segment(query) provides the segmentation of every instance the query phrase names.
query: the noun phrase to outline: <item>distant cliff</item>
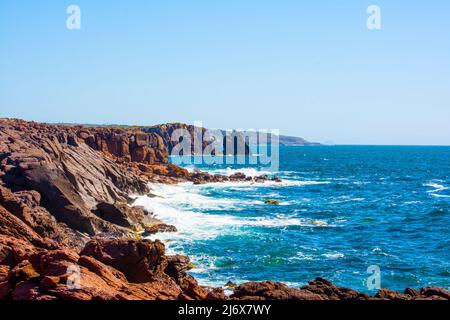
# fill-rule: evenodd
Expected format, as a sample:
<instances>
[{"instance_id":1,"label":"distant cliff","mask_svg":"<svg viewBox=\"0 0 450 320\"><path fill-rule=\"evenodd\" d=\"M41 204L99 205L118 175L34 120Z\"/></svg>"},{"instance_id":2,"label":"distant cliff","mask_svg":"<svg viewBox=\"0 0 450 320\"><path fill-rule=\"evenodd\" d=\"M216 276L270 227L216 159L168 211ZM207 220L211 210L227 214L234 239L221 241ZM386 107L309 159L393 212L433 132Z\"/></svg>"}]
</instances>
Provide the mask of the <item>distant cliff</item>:
<instances>
[{"instance_id":1,"label":"distant cliff","mask_svg":"<svg viewBox=\"0 0 450 320\"><path fill-rule=\"evenodd\" d=\"M175 130L182 129L186 129L193 138L195 126L182 123L168 123L149 126L138 126L118 125L114 124L108 125L84 124L79 125L85 128L102 128L132 130L139 130L146 133L154 133L162 137L164 143L170 154L174 146L178 144L178 141L172 141L172 135ZM231 136L229 132L227 137L227 131L218 129L213 131L219 132L224 135L224 139L221 145L223 145L223 153L227 155L235 155L250 154L250 148L246 139L246 132L237 131L233 131ZM283 146L319 146L323 144L316 142L312 142L308 141L303 138L294 136L278 135L278 143ZM226 145L232 143L233 141L235 145L241 144L245 146L244 148L234 148L234 150L227 150ZM202 144L202 150L212 142L206 138L205 138ZM271 134L268 134L266 142L270 144L273 139L272 138ZM192 155L196 155L193 141L191 145ZM204 136L208 128L199 128ZM74 125L72 124L60 123L59 125ZM235 138L235 141L230 140Z\"/></svg>"},{"instance_id":2,"label":"distant cliff","mask_svg":"<svg viewBox=\"0 0 450 320\"><path fill-rule=\"evenodd\" d=\"M244 131L232 131L231 133L224 130L215 130L225 136L222 143L224 152L224 154L231 155L241 155L245 153L246 155L250 154L249 138L248 140L249 133ZM194 126L181 123L169 123L167 124L157 125L149 127L141 127L141 130L148 133L156 133L162 137L170 153L173 147L179 142L177 141L172 141L171 138L174 131L178 129L184 129L188 131L191 136L193 136L195 128ZM322 144L315 142L311 142L299 137L281 135L272 137L272 135L268 133L266 142L270 144L277 140L279 144L285 146L319 146ZM212 142L205 138L202 145L202 150ZM234 142L234 150L227 150L227 144L232 143ZM202 130L203 136L208 129L203 128L196 128ZM194 145L193 142L191 146L192 154L195 154ZM245 147L238 148L238 144Z\"/></svg>"},{"instance_id":3,"label":"distant cliff","mask_svg":"<svg viewBox=\"0 0 450 320\"><path fill-rule=\"evenodd\" d=\"M189 134L192 140L191 143L191 150L193 155L195 155L199 152L196 152L193 138L196 131L201 132L203 137L202 142L202 151L215 140L209 139L206 134L209 129L196 127L194 126L181 123L169 123L148 127L142 127L141 130L147 133L155 133L162 137L169 151L172 152L172 150L180 141L172 141L173 133L177 130L186 130ZM228 133L222 130L215 130L216 134L220 133L223 137L223 141L220 141L218 144L223 147L222 154L229 155L250 155L250 149L245 140L245 135L241 132L235 131ZM230 151L230 145L232 149Z\"/></svg>"},{"instance_id":4,"label":"distant cliff","mask_svg":"<svg viewBox=\"0 0 450 320\"><path fill-rule=\"evenodd\" d=\"M185 129L189 131L192 136L194 131L194 126L181 123L169 123L167 124L157 125L149 127L141 127L141 130L148 133L156 133L161 136L164 140L170 152L172 148L177 142L171 142L171 136L174 130L179 129ZM280 135L278 137L278 141L280 145L289 146L317 146L322 144L315 142L311 142L299 137ZM244 142L247 134L246 132L236 131L232 131L232 139L234 136L238 143L246 143L245 144L245 151L247 155L249 152L249 148L248 143ZM272 140L271 134L267 134L267 140L269 144ZM235 152L227 151L223 152L226 154L239 154L235 149ZM226 136L223 143L225 147L227 140L231 138ZM211 142L206 140L203 144L203 148ZM218 130L225 136L228 133L224 130ZM203 135L207 129L205 128L201 128Z\"/></svg>"},{"instance_id":5,"label":"distant cliff","mask_svg":"<svg viewBox=\"0 0 450 320\"><path fill-rule=\"evenodd\" d=\"M318 146L322 144L315 142L310 142L302 138L298 137L288 136L280 135L279 137L279 141L280 145L291 146Z\"/></svg>"}]
</instances>

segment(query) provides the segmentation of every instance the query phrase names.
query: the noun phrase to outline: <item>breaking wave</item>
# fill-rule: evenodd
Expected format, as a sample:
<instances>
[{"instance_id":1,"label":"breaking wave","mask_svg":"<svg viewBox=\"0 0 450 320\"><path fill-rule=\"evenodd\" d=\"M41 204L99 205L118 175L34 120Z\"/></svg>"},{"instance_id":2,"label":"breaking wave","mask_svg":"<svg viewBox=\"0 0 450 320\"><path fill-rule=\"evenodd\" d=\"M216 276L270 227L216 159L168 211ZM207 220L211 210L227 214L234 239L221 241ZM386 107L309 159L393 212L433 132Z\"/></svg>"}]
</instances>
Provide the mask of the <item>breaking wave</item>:
<instances>
[{"instance_id":1,"label":"breaking wave","mask_svg":"<svg viewBox=\"0 0 450 320\"><path fill-rule=\"evenodd\" d=\"M249 228L255 227L270 228L278 228L295 226L300 227L334 227L325 220L300 218L294 214L281 214L261 216L238 216L230 213L241 209L246 206L264 205L264 201L241 199L219 198L206 195L201 193L208 185L195 186L189 183L185 183L177 185L167 185L157 184L151 185L151 196L136 196L134 205L143 206L154 214L154 216L165 223L174 225L178 228L178 233L162 233L149 237L153 239L158 239L168 242L168 248L179 253L176 249L177 245L184 242L213 239L222 235L240 235L250 232ZM209 209L221 214L208 213ZM213 185L218 188L223 187L218 184ZM228 186L236 186L236 184L228 184Z\"/></svg>"}]
</instances>

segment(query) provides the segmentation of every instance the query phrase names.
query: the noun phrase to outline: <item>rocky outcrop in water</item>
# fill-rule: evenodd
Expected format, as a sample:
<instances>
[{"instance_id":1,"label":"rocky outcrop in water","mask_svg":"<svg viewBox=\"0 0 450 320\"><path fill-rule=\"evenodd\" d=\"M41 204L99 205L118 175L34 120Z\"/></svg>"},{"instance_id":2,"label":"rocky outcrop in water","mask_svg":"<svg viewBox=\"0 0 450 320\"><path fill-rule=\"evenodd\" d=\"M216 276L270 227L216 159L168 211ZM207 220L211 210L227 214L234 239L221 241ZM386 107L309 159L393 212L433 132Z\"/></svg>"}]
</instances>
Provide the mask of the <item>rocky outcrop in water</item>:
<instances>
[{"instance_id":1,"label":"rocky outcrop in water","mask_svg":"<svg viewBox=\"0 0 450 320\"><path fill-rule=\"evenodd\" d=\"M198 170L191 172L183 168L170 163L164 164L149 165L138 163L130 163L128 168L139 176L143 176L150 181L159 183L172 184L183 182L191 182L195 184L220 183L227 182L246 182L250 184L256 183L275 182L279 183L283 181L277 177L270 177L266 175L251 177L241 173L237 173L230 176L216 174L212 174Z\"/></svg>"},{"instance_id":2,"label":"rocky outcrop in water","mask_svg":"<svg viewBox=\"0 0 450 320\"><path fill-rule=\"evenodd\" d=\"M327 300L342 300L346 301L371 300L450 300L450 292L444 289L436 287L426 287L419 290L407 289L402 293L386 289L382 289L373 297L348 288L336 286L328 280L321 278L317 279L298 289L290 288L284 284L270 281L244 283L236 288L231 298L243 300L312 300L316 301Z\"/></svg>"}]
</instances>

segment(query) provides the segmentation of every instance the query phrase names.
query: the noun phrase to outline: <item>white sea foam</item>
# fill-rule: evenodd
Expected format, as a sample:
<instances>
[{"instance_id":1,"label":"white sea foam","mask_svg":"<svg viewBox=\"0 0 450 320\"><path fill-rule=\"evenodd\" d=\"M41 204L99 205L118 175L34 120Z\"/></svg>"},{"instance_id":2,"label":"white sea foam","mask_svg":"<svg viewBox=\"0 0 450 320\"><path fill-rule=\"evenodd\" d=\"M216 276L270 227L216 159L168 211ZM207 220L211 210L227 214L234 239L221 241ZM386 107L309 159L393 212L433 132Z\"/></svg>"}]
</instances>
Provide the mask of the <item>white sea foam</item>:
<instances>
[{"instance_id":1,"label":"white sea foam","mask_svg":"<svg viewBox=\"0 0 450 320\"><path fill-rule=\"evenodd\" d=\"M335 198L335 200L330 203L335 204L349 202L358 202L365 201L365 198L352 198L348 196L342 196Z\"/></svg>"},{"instance_id":2,"label":"white sea foam","mask_svg":"<svg viewBox=\"0 0 450 320\"><path fill-rule=\"evenodd\" d=\"M327 253L318 255L316 254L306 254L302 252L296 252L298 253L294 256L288 259L288 260L293 261L311 261L316 260L321 258L318 257L323 257L327 259L333 260L345 258L345 254L337 252L333 253Z\"/></svg>"},{"instance_id":3,"label":"white sea foam","mask_svg":"<svg viewBox=\"0 0 450 320\"><path fill-rule=\"evenodd\" d=\"M163 233L152 236L151 238L169 241L168 248L177 246L172 244L190 241L213 239L221 235L240 235L250 232L244 227L268 227L266 228L295 226L306 227L333 227L325 220L310 220L289 215L282 215L259 217L243 217L231 215L225 212L239 210L243 205L262 205L263 201L249 200L238 200L215 198L199 193L205 186L195 186L191 184L170 185L156 184L151 186L153 197L147 196L136 196L134 204L145 207L165 223L175 225L179 231L175 233ZM215 214L200 212L205 209L223 210L224 214Z\"/></svg>"},{"instance_id":4,"label":"white sea foam","mask_svg":"<svg viewBox=\"0 0 450 320\"><path fill-rule=\"evenodd\" d=\"M441 198L450 198L450 195L446 195L434 194L434 193L430 195L436 197Z\"/></svg>"},{"instance_id":5,"label":"white sea foam","mask_svg":"<svg viewBox=\"0 0 450 320\"><path fill-rule=\"evenodd\" d=\"M221 234L234 231L230 227L234 225L233 221L235 217L227 215L210 215L187 209L182 209L175 206L176 202L180 203L180 200L175 197L153 198L142 196L135 200L135 205L141 205L149 210L153 211L154 215L166 223L175 225L180 232L174 233L164 233L153 236L152 238L157 238L163 240L181 240L186 241L211 239L216 237ZM208 199L204 204L211 205L212 200Z\"/></svg>"},{"instance_id":6,"label":"white sea foam","mask_svg":"<svg viewBox=\"0 0 450 320\"><path fill-rule=\"evenodd\" d=\"M341 253L325 253L327 254L322 254L322 256L328 259L332 259L332 260L336 259L340 259L345 257L345 255Z\"/></svg>"},{"instance_id":7,"label":"white sea foam","mask_svg":"<svg viewBox=\"0 0 450 320\"><path fill-rule=\"evenodd\" d=\"M308 180L304 181L294 180L283 179L282 182L270 181L259 182L247 181L239 181L235 182L231 181L215 183L204 184L203 186L212 186L216 188L223 188L236 187L234 188L243 187L282 187L301 186L324 185L330 184L330 181L314 181Z\"/></svg>"},{"instance_id":8,"label":"white sea foam","mask_svg":"<svg viewBox=\"0 0 450 320\"><path fill-rule=\"evenodd\" d=\"M282 196L278 193L276 192L272 192L270 193L266 193L265 196L269 198L279 198Z\"/></svg>"},{"instance_id":9,"label":"white sea foam","mask_svg":"<svg viewBox=\"0 0 450 320\"><path fill-rule=\"evenodd\" d=\"M393 256L383 251L381 248L377 247L373 249L372 252L377 255L388 256Z\"/></svg>"},{"instance_id":10,"label":"white sea foam","mask_svg":"<svg viewBox=\"0 0 450 320\"><path fill-rule=\"evenodd\" d=\"M223 175L230 176L237 173L242 173L249 177L255 177L265 175L272 175L277 172L259 170L255 168L241 168L237 169L229 168L224 168L226 169L222 169L208 170L209 173L215 174L219 174Z\"/></svg>"},{"instance_id":11,"label":"white sea foam","mask_svg":"<svg viewBox=\"0 0 450 320\"><path fill-rule=\"evenodd\" d=\"M425 187L430 187L435 189L427 191L429 193L433 193L449 189L446 187L440 184L431 182L429 183L424 184Z\"/></svg>"},{"instance_id":12,"label":"white sea foam","mask_svg":"<svg viewBox=\"0 0 450 320\"><path fill-rule=\"evenodd\" d=\"M190 255L190 257L195 263L194 262L195 267L192 271L192 273L203 274L210 272L211 272L211 270L219 269L216 265L216 263L219 258L215 256L202 254L200 255Z\"/></svg>"},{"instance_id":13,"label":"white sea foam","mask_svg":"<svg viewBox=\"0 0 450 320\"><path fill-rule=\"evenodd\" d=\"M355 185L364 185L369 184L372 182L364 181L356 181L352 183Z\"/></svg>"},{"instance_id":14,"label":"white sea foam","mask_svg":"<svg viewBox=\"0 0 450 320\"><path fill-rule=\"evenodd\" d=\"M298 217L297 213L259 216L255 217L235 215L231 214L248 206L265 205L262 200L223 198L210 196L211 192L220 193L234 189L241 191L248 189L253 190L258 187L271 186L280 184L270 182L262 184L253 185L245 183L230 183L202 185L194 185L190 183L175 185L154 184L150 185L152 196L135 196L135 205L140 205L153 212L155 216L165 223L175 225L179 231L175 233L159 233L148 238L153 239L160 239L166 243L167 254L187 254L184 250L187 244L198 241L212 240L221 236L230 236L234 237L251 236L252 228L282 228L293 227L324 228L335 227L324 220L315 220ZM218 275L210 276L217 267L218 257L188 252L195 267L191 273L201 278L204 285L224 285L228 280ZM292 181L293 185L306 185L323 184L319 181ZM267 193L263 193L265 197L277 198L280 194L274 189ZM304 260L314 259L310 255L299 256L295 259ZM245 279L234 279L236 283L246 282ZM209 211L214 210L214 214Z\"/></svg>"},{"instance_id":15,"label":"white sea foam","mask_svg":"<svg viewBox=\"0 0 450 320\"><path fill-rule=\"evenodd\" d=\"M213 169L209 168L209 169L198 168L194 165L191 165L184 167L187 170L192 173L198 170L212 174L218 174L226 176L230 176L237 173L242 173L249 177L256 177L264 175L272 176L275 175L281 176L290 175L296 175L299 173L295 171L272 171L260 169L252 167L242 168L232 168L230 167L217 169Z\"/></svg>"},{"instance_id":16,"label":"white sea foam","mask_svg":"<svg viewBox=\"0 0 450 320\"><path fill-rule=\"evenodd\" d=\"M404 203L406 205L417 204L422 202L420 201L408 201Z\"/></svg>"},{"instance_id":17,"label":"white sea foam","mask_svg":"<svg viewBox=\"0 0 450 320\"><path fill-rule=\"evenodd\" d=\"M310 254L306 254L302 252L296 252L298 253L294 256L288 259L288 260L293 261L310 261L314 260L314 256Z\"/></svg>"},{"instance_id":18,"label":"white sea foam","mask_svg":"<svg viewBox=\"0 0 450 320\"><path fill-rule=\"evenodd\" d=\"M223 198L216 198L205 196L198 192L200 188L196 187L191 183L183 183L176 185L171 185L157 184L151 185L151 193L156 196L149 202L159 204L170 205L170 207L178 207L183 206L198 207L205 209L225 210L235 208L236 203L229 199ZM243 200L240 204L253 204ZM252 203L256 205L256 202Z\"/></svg>"},{"instance_id":19,"label":"white sea foam","mask_svg":"<svg viewBox=\"0 0 450 320\"><path fill-rule=\"evenodd\" d=\"M329 226L328 222L323 220L311 220L310 223L311 225L319 227L324 227Z\"/></svg>"}]
</instances>

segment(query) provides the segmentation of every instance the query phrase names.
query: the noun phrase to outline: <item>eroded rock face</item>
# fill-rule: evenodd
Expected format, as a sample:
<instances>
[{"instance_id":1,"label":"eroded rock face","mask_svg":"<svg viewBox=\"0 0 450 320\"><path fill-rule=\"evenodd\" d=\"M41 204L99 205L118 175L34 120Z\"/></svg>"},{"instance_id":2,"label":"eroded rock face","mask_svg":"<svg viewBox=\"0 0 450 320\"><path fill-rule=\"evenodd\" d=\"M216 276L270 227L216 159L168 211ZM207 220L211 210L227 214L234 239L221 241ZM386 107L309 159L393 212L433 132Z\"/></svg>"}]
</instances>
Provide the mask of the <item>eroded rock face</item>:
<instances>
[{"instance_id":1,"label":"eroded rock face","mask_svg":"<svg viewBox=\"0 0 450 320\"><path fill-rule=\"evenodd\" d=\"M148 154L152 148L157 157L145 160L149 163L166 161L167 152L160 138L153 134L147 134L111 132L105 129L91 129L87 131L78 127L49 125L18 120L0 120L0 203L40 235L64 243L82 247L86 241L84 234L91 236L102 233L125 232L127 228L146 228L146 215L128 206L129 194L142 194L148 192L148 180L128 170L126 166L116 162L125 157L136 158L135 152L140 148ZM102 213L95 214L99 204L104 206L108 204L118 209L118 211L107 210L103 212L107 217L102 219ZM95 144L90 143L90 137L94 137ZM120 145L124 141L128 141L128 146Z\"/></svg>"},{"instance_id":2,"label":"eroded rock face","mask_svg":"<svg viewBox=\"0 0 450 320\"><path fill-rule=\"evenodd\" d=\"M11 239L28 243L42 247L51 248L57 245L48 239L43 239L31 228L24 222L4 208L1 204L0 206L0 235L6 237L1 240L6 241L7 237ZM4 246L2 252L0 252L0 265L2 260L12 256L9 255L10 250L7 250L7 246ZM13 244L14 242L11 240L9 243Z\"/></svg>"},{"instance_id":3,"label":"eroded rock face","mask_svg":"<svg viewBox=\"0 0 450 320\"><path fill-rule=\"evenodd\" d=\"M147 133L137 130L129 130L106 128L84 128L77 131L77 136L79 140L84 142L93 149L107 154L121 162L136 162L149 164L164 163L168 163L168 150L161 136L154 133Z\"/></svg>"},{"instance_id":4,"label":"eroded rock face","mask_svg":"<svg viewBox=\"0 0 450 320\"><path fill-rule=\"evenodd\" d=\"M81 235L76 235L74 231L62 223L58 223L54 216L49 213L46 209L40 206L40 194L35 191L22 191L14 193L10 190L0 185L0 204L4 206L4 210L0 209L3 213L3 219L6 219L7 214L11 214L18 218L14 224L16 228L22 224L38 234L39 236L49 238L56 242L70 246L80 247L84 245L85 241ZM10 226L9 231L14 230ZM9 211L6 215L5 210ZM7 230L3 233L6 234Z\"/></svg>"}]
</instances>

